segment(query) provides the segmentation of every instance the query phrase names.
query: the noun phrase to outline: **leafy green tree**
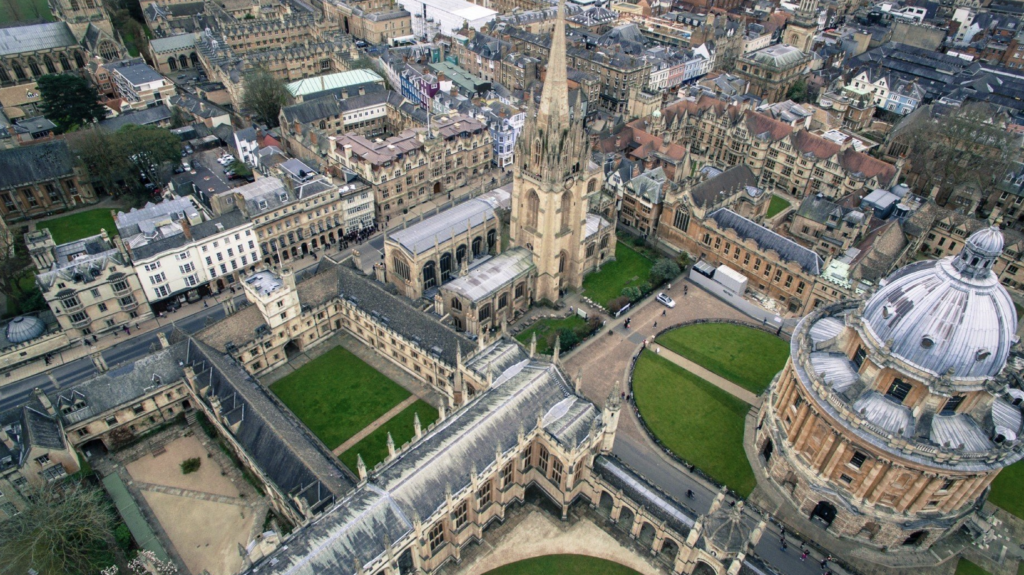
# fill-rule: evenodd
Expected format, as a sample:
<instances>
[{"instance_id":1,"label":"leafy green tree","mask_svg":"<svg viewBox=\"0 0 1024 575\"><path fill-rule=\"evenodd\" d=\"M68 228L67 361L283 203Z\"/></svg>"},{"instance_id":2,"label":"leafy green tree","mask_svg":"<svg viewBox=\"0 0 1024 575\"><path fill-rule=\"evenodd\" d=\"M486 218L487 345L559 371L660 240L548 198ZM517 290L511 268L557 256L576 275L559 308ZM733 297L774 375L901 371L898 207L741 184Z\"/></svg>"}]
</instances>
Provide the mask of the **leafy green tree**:
<instances>
[{"instance_id":1,"label":"leafy green tree","mask_svg":"<svg viewBox=\"0 0 1024 575\"><path fill-rule=\"evenodd\" d=\"M807 84L805 80L801 79L792 85L787 93L787 98L799 103L805 101L807 97Z\"/></svg>"},{"instance_id":2,"label":"leafy green tree","mask_svg":"<svg viewBox=\"0 0 1024 575\"><path fill-rule=\"evenodd\" d=\"M25 508L19 513L0 524L0 574L21 574L35 572L42 574L94 574L111 562L110 543L114 521L113 513L97 488L65 481L62 485L50 484L32 493Z\"/></svg>"},{"instance_id":3,"label":"leafy green tree","mask_svg":"<svg viewBox=\"0 0 1024 575\"><path fill-rule=\"evenodd\" d=\"M642 296L642 292L639 287L633 286L627 286L621 290L621 295L629 299L630 303L631 302L639 300Z\"/></svg>"},{"instance_id":4,"label":"leafy green tree","mask_svg":"<svg viewBox=\"0 0 1024 575\"><path fill-rule=\"evenodd\" d=\"M279 113L281 108L288 102L290 95L284 83L265 68L257 68L247 74L243 80L243 92L242 103L244 107L249 109L258 120L272 127L278 126Z\"/></svg>"},{"instance_id":5,"label":"leafy green tree","mask_svg":"<svg viewBox=\"0 0 1024 575\"><path fill-rule=\"evenodd\" d=\"M651 285L658 286L665 282L674 278L681 273L679 265L673 260L665 258L661 258L655 262L649 273L649 281Z\"/></svg>"},{"instance_id":6,"label":"leafy green tree","mask_svg":"<svg viewBox=\"0 0 1024 575\"><path fill-rule=\"evenodd\" d=\"M104 118L105 114L104 107L98 103L99 96L95 88L83 77L70 74L49 74L40 77L37 81L41 99L40 109L43 115L57 125L58 132L63 133Z\"/></svg>"}]
</instances>

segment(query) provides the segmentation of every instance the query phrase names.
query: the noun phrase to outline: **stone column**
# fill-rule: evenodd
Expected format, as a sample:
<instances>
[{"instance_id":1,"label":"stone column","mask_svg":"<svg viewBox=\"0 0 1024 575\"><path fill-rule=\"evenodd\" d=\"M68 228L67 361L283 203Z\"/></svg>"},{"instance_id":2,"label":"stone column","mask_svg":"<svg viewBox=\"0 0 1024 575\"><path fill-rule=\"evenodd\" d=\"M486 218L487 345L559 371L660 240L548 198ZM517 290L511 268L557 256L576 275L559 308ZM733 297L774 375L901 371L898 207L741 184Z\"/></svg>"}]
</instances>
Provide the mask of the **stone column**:
<instances>
[{"instance_id":1,"label":"stone column","mask_svg":"<svg viewBox=\"0 0 1024 575\"><path fill-rule=\"evenodd\" d=\"M916 480L912 486L899 501L895 508L897 512L902 512L906 511L911 502L925 489L929 479L928 475L921 473L920 477Z\"/></svg>"},{"instance_id":2,"label":"stone column","mask_svg":"<svg viewBox=\"0 0 1024 575\"><path fill-rule=\"evenodd\" d=\"M805 402L799 409L793 424L790 429L789 436L790 443L795 451L799 451L802 447L801 439L804 434L807 423L811 417L809 405Z\"/></svg>"},{"instance_id":3,"label":"stone column","mask_svg":"<svg viewBox=\"0 0 1024 575\"><path fill-rule=\"evenodd\" d=\"M929 500L942 485L944 483L945 479L941 477L935 477L920 494L915 500L910 507L910 513L916 513L920 511L927 505Z\"/></svg>"},{"instance_id":4,"label":"stone column","mask_svg":"<svg viewBox=\"0 0 1024 575\"><path fill-rule=\"evenodd\" d=\"M888 468L882 478L873 486L869 490L865 495L865 498L869 504L873 505L877 503L884 491L883 487L889 484L892 477L897 471L898 467L894 464L890 463Z\"/></svg>"},{"instance_id":5,"label":"stone column","mask_svg":"<svg viewBox=\"0 0 1024 575\"><path fill-rule=\"evenodd\" d=\"M948 511L952 511L958 509L963 505L974 488L982 478L980 477L974 477L963 481L954 494L947 503L945 510Z\"/></svg>"},{"instance_id":6,"label":"stone column","mask_svg":"<svg viewBox=\"0 0 1024 575\"><path fill-rule=\"evenodd\" d=\"M862 501L876 479L883 469L887 467L884 461L879 459L873 459L871 468L854 494L854 498L858 501Z\"/></svg>"},{"instance_id":7,"label":"stone column","mask_svg":"<svg viewBox=\"0 0 1024 575\"><path fill-rule=\"evenodd\" d=\"M820 470L824 465L829 453L837 438L838 433L833 430L826 439L816 455L811 465L812 468Z\"/></svg>"},{"instance_id":8,"label":"stone column","mask_svg":"<svg viewBox=\"0 0 1024 575\"><path fill-rule=\"evenodd\" d=\"M836 467L844 460L850 445L849 442L843 441L837 449L832 454L822 472L822 474L826 479L830 479Z\"/></svg>"}]
</instances>

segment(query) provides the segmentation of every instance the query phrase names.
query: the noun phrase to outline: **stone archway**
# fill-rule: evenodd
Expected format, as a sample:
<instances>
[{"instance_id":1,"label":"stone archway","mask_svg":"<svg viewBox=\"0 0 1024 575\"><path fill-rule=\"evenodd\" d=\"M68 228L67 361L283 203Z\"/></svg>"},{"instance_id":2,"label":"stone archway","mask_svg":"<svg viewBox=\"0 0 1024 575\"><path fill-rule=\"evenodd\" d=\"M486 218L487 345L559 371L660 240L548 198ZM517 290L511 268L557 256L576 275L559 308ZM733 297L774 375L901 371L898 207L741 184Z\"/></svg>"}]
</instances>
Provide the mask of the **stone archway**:
<instances>
[{"instance_id":1,"label":"stone archway","mask_svg":"<svg viewBox=\"0 0 1024 575\"><path fill-rule=\"evenodd\" d=\"M598 507L598 513L609 518L614 508L614 499L607 491L603 491L600 497Z\"/></svg>"},{"instance_id":2,"label":"stone archway","mask_svg":"<svg viewBox=\"0 0 1024 575\"><path fill-rule=\"evenodd\" d=\"M645 547L652 548L656 537L656 529L649 523L645 521L642 525L638 535L638 541Z\"/></svg>"},{"instance_id":3,"label":"stone archway","mask_svg":"<svg viewBox=\"0 0 1024 575\"><path fill-rule=\"evenodd\" d=\"M713 567L702 561L698 561L697 564L692 573L692 575L717 575L716 571Z\"/></svg>"},{"instance_id":4,"label":"stone archway","mask_svg":"<svg viewBox=\"0 0 1024 575\"><path fill-rule=\"evenodd\" d=\"M632 526L635 520L635 513L629 507L623 506L620 511L617 523L619 527L628 533L631 532Z\"/></svg>"},{"instance_id":5,"label":"stone archway","mask_svg":"<svg viewBox=\"0 0 1024 575\"><path fill-rule=\"evenodd\" d=\"M673 539L665 538L661 548L659 551L659 556L670 564L674 563L680 549L678 544Z\"/></svg>"},{"instance_id":6,"label":"stone archway","mask_svg":"<svg viewBox=\"0 0 1024 575\"><path fill-rule=\"evenodd\" d=\"M819 501L810 515L810 519L812 520L816 519L824 523L826 528L833 522L837 514L837 510L834 505L827 501Z\"/></svg>"}]
</instances>

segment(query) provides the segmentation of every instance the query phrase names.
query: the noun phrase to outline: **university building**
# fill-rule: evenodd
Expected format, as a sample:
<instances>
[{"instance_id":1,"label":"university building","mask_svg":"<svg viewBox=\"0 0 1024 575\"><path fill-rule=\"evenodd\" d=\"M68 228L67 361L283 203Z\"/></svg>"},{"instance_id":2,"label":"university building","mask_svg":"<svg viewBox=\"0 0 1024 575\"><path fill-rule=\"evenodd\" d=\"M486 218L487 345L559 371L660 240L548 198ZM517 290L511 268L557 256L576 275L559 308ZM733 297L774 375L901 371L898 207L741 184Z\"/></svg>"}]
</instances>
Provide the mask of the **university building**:
<instances>
[{"instance_id":1,"label":"university building","mask_svg":"<svg viewBox=\"0 0 1024 575\"><path fill-rule=\"evenodd\" d=\"M0 215L8 224L97 202L97 196L91 185L84 179L82 170L78 166L65 140L55 140L31 146L0 150Z\"/></svg>"},{"instance_id":2,"label":"university building","mask_svg":"<svg viewBox=\"0 0 1024 575\"><path fill-rule=\"evenodd\" d=\"M394 218L401 219L408 209L466 184L489 169L491 165L492 145L491 137L486 125L476 119L460 114L435 121L430 128L415 128L406 130L386 140L374 141L362 136L345 134L331 138L330 162L355 172L371 185L376 201L377 223L382 226Z\"/></svg>"},{"instance_id":3,"label":"university building","mask_svg":"<svg viewBox=\"0 0 1024 575\"><path fill-rule=\"evenodd\" d=\"M775 499L834 535L877 550L926 549L943 536L970 524L988 487L1002 469L1024 457L1019 435L1022 431L1021 392L1008 386L1006 363L1017 336L1014 304L991 269L1005 247L998 228L986 228L971 235L956 256L912 263L891 275L888 282L867 299L844 301L818 309L801 320L793 336L791 358L772 386L759 414L755 448Z\"/></svg>"}]
</instances>

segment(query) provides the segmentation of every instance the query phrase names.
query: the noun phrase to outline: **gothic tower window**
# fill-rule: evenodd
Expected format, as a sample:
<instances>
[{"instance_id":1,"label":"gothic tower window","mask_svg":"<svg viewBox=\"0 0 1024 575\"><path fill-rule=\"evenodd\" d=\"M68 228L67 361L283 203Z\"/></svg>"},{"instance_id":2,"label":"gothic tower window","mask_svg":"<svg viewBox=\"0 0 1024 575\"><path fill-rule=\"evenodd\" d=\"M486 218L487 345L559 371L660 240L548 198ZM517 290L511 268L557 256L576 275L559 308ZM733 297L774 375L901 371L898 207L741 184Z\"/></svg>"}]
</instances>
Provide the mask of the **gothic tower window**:
<instances>
[{"instance_id":1,"label":"gothic tower window","mask_svg":"<svg viewBox=\"0 0 1024 575\"><path fill-rule=\"evenodd\" d=\"M44 65L47 70L48 74L57 74L54 64L49 55L44 55Z\"/></svg>"},{"instance_id":2,"label":"gothic tower window","mask_svg":"<svg viewBox=\"0 0 1024 575\"><path fill-rule=\"evenodd\" d=\"M482 252L482 244L483 246L482 238L478 237L472 240L472 253L474 258L480 256Z\"/></svg>"},{"instance_id":3,"label":"gothic tower window","mask_svg":"<svg viewBox=\"0 0 1024 575\"><path fill-rule=\"evenodd\" d=\"M559 261L558 272L562 274L565 270L567 262L567 254L564 250L559 255Z\"/></svg>"},{"instance_id":4,"label":"gothic tower window","mask_svg":"<svg viewBox=\"0 0 1024 575\"><path fill-rule=\"evenodd\" d=\"M79 10L79 5L77 1L78 0L69 0L70 7L72 11L76 11Z\"/></svg>"},{"instance_id":5,"label":"gothic tower window","mask_svg":"<svg viewBox=\"0 0 1024 575\"><path fill-rule=\"evenodd\" d=\"M596 190L596 186L597 182L596 179L591 179L588 183L587 190L587 194L591 194L592 193Z\"/></svg>"},{"instance_id":6,"label":"gothic tower window","mask_svg":"<svg viewBox=\"0 0 1024 575\"><path fill-rule=\"evenodd\" d=\"M561 206L561 231L565 231L569 230L571 223L572 193L566 192L562 195Z\"/></svg>"},{"instance_id":7,"label":"gothic tower window","mask_svg":"<svg viewBox=\"0 0 1024 575\"><path fill-rule=\"evenodd\" d=\"M539 207L539 197L535 190L530 190L527 195L525 219L524 225L529 228L536 228L537 226Z\"/></svg>"},{"instance_id":8,"label":"gothic tower window","mask_svg":"<svg viewBox=\"0 0 1024 575\"><path fill-rule=\"evenodd\" d=\"M34 77L38 77L42 75L41 70L38 65L38 63L33 59L29 59L29 67Z\"/></svg>"},{"instance_id":9,"label":"gothic tower window","mask_svg":"<svg viewBox=\"0 0 1024 575\"><path fill-rule=\"evenodd\" d=\"M82 68L85 67L85 61L83 56L81 52L76 51L74 54L76 63L78 68Z\"/></svg>"}]
</instances>

